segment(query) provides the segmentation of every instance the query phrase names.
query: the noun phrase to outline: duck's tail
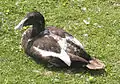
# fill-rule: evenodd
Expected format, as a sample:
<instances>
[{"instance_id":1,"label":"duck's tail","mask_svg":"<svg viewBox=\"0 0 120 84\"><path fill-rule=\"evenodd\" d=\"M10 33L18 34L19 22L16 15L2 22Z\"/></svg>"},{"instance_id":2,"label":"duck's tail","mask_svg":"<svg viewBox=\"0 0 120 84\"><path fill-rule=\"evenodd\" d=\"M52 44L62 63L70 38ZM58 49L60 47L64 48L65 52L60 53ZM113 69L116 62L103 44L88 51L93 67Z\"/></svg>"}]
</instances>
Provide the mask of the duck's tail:
<instances>
[{"instance_id":1,"label":"duck's tail","mask_svg":"<svg viewBox=\"0 0 120 84\"><path fill-rule=\"evenodd\" d=\"M86 65L87 68L95 70L100 69L104 69L105 67L104 63L103 63L99 60L95 58L94 58L88 62L90 63Z\"/></svg>"}]
</instances>

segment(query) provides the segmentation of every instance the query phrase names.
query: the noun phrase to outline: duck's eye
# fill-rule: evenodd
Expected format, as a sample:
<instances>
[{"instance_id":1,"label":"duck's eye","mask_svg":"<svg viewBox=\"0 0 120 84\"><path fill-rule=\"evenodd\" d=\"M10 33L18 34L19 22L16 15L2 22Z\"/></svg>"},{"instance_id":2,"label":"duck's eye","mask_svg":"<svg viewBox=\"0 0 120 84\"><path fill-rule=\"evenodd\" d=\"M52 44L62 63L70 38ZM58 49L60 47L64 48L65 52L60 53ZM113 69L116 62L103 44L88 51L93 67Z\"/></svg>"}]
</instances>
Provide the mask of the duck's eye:
<instances>
[{"instance_id":1,"label":"duck's eye","mask_svg":"<svg viewBox=\"0 0 120 84\"><path fill-rule=\"evenodd\" d=\"M30 19L34 18L34 16L29 16L29 20Z\"/></svg>"}]
</instances>

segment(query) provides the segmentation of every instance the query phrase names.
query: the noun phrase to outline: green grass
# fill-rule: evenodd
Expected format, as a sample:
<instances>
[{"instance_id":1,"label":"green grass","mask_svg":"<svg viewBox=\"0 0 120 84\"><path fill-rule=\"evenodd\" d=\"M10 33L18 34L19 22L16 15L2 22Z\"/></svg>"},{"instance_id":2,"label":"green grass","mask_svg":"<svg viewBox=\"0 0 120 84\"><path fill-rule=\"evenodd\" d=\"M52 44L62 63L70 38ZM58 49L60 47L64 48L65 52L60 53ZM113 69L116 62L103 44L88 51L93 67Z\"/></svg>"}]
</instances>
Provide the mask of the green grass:
<instances>
[{"instance_id":1,"label":"green grass","mask_svg":"<svg viewBox=\"0 0 120 84\"><path fill-rule=\"evenodd\" d=\"M92 84L90 83L97 84L120 84L120 29L120 1L118 0L0 0L0 84ZM75 69L69 69L63 68L65 69L51 68L45 66L45 65L36 63L30 58L26 56L26 55L20 47L20 41L22 32L20 31L15 31L14 28L26 14L27 12L34 11L32 10L36 10L41 12L45 17L46 22L46 26L54 26L59 27L64 29L76 37L83 45L84 43L85 48L90 55L95 56L104 62L106 66L105 71L106 72L100 71L93 71L81 69L76 71ZM87 25L84 21L88 21Z\"/></svg>"}]
</instances>

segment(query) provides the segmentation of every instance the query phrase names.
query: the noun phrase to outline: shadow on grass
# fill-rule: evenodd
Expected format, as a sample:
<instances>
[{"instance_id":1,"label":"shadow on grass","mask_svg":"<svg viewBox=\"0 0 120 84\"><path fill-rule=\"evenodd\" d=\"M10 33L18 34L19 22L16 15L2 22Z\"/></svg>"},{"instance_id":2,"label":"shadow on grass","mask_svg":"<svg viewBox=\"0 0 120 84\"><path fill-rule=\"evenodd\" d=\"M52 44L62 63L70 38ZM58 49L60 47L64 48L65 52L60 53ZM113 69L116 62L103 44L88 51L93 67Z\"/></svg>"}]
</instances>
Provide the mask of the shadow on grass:
<instances>
[{"instance_id":1,"label":"shadow on grass","mask_svg":"<svg viewBox=\"0 0 120 84\"><path fill-rule=\"evenodd\" d=\"M60 67L56 67L49 64L45 62L43 62L37 59L37 60L33 58L32 58L36 63L41 65L45 68L50 71L54 71L60 73L65 72L63 73L74 74L81 73L81 75L88 73L92 76L100 76L104 74L107 74L105 70L104 69L98 70L91 70L85 67L62 67L62 68Z\"/></svg>"},{"instance_id":2,"label":"shadow on grass","mask_svg":"<svg viewBox=\"0 0 120 84\"><path fill-rule=\"evenodd\" d=\"M93 76L99 76L107 73L106 72L104 69L100 70L91 70L87 68L83 67L76 68L70 67L70 68L68 67L66 68L67 67L63 68L52 67L50 68L46 66L44 67L51 71L60 72L58 73L64 72L70 74L74 74L81 73L81 75L84 74L88 73L92 75Z\"/></svg>"}]
</instances>

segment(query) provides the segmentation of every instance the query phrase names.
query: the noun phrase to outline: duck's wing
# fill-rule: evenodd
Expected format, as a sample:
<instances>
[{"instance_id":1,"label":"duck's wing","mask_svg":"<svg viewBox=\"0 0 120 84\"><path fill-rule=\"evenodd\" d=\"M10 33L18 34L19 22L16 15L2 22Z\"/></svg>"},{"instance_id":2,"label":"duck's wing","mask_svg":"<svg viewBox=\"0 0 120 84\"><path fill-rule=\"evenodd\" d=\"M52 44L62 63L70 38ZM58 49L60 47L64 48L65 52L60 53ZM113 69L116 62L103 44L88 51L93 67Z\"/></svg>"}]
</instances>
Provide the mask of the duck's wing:
<instances>
[{"instance_id":1,"label":"duck's wing","mask_svg":"<svg viewBox=\"0 0 120 84\"><path fill-rule=\"evenodd\" d=\"M86 52L84 49L83 45L81 44L79 40L78 40L70 34L63 30L55 27L48 27L48 30L52 33L50 35L55 39L57 40L62 39L66 41L67 42L63 42L65 43L64 46L66 43L67 48L66 46L65 49L66 47L66 52L70 53L74 55L76 55L82 57L87 60L90 59L91 59L89 54L87 53ZM61 44L63 44L62 42ZM63 49L64 47L63 45Z\"/></svg>"},{"instance_id":2,"label":"duck's wing","mask_svg":"<svg viewBox=\"0 0 120 84\"><path fill-rule=\"evenodd\" d=\"M56 35L61 38L65 40L66 42L65 43L67 47L65 47L65 50L70 57L70 58L72 62L73 66L76 65L76 61L79 66L80 64L84 66L84 65L90 69L103 69L105 66L101 61L95 58L92 58L85 50L83 46L80 42L81 41L79 41L74 37L70 34L61 29L59 29L54 27L50 27L48 28L51 33L51 36L55 38L53 39L60 40L58 38L54 37ZM75 61L75 65L74 63ZM63 47L64 49L64 46Z\"/></svg>"},{"instance_id":3,"label":"duck's wing","mask_svg":"<svg viewBox=\"0 0 120 84\"><path fill-rule=\"evenodd\" d=\"M34 55L34 56L38 56L40 59L49 60L50 57L55 57L60 59L66 64L69 66L71 65L71 61L69 56L63 49L62 50L60 46L62 45L59 45L59 42L63 42L62 43L65 41L61 40L58 42L52 37L48 35L46 35L41 37L40 37L35 40L34 41L30 49L30 53Z\"/></svg>"}]
</instances>

